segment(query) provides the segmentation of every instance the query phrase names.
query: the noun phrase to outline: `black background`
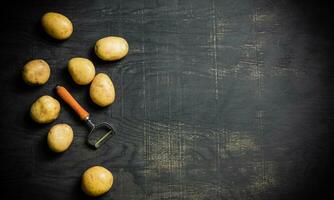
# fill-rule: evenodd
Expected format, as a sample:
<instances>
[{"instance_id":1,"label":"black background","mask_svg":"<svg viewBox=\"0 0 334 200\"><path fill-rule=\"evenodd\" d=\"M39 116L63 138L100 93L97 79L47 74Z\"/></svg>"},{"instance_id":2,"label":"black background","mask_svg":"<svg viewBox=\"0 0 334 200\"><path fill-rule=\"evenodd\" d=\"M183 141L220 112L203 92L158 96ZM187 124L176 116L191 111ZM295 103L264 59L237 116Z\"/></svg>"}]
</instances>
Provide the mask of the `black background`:
<instances>
[{"instance_id":1,"label":"black background","mask_svg":"<svg viewBox=\"0 0 334 200\"><path fill-rule=\"evenodd\" d=\"M331 163L333 159L333 57L332 6L327 2L244 0L213 0L207 1L193 0L120 0L44 1L5 1L1 7L1 101L0 178L2 199L90 199L80 190L80 177L84 170L93 165L102 165L111 170L115 178L113 188L100 199L199 199L300 199L309 197L313 199L332 199L333 172ZM29 108L33 101L42 95L56 96L53 89L58 84L66 86L84 107L88 110L95 121L111 121L118 129L118 134L96 152L85 144L88 129L63 102L60 116L53 124L43 125L35 124L29 117ZM109 108L99 108L90 101L88 93L89 86L76 86L67 72L66 64L69 59L76 56L87 57L94 62L97 72L104 72L110 75L116 88L116 100ZM95 41L109 35L116 35L126 38L130 47L129 54L123 60L116 62L101 62L92 51ZM74 25L74 34L66 41L55 41L45 34L40 27L40 18L46 11L58 11L69 17ZM21 78L21 70L26 61L37 58L45 59L51 66L52 74L47 84L40 87L30 87L24 84ZM52 154L46 145L46 136L50 127L57 123L67 123L73 127L75 134L73 143L69 150L62 154Z\"/></svg>"}]
</instances>

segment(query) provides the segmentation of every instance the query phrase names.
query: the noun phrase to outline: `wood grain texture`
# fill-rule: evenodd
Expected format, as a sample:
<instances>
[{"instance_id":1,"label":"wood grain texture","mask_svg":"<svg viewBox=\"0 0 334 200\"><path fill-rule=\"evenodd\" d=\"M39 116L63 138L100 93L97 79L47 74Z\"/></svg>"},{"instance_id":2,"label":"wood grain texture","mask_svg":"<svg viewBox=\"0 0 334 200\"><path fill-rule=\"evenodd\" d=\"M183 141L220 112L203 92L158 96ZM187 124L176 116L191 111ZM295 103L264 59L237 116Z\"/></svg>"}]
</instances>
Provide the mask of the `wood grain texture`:
<instances>
[{"instance_id":1,"label":"wood grain texture","mask_svg":"<svg viewBox=\"0 0 334 200\"><path fill-rule=\"evenodd\" d=\"M333 99L332 41L327 28L334 23L328 16L331 10L314 3L260 0L172 0L168 1L152 0L119 0L47 1L37 1L11 2L2 7L1 56L1 136L0 145L1 153L0 182L4 199L72 199L90 199L80 190L80 178L85 169L94 165L102 165L111 170L115 178L112 190L98 199L154 200L167 199L204 200L215 199L300 199L307 196L316 199L332 199L331 191L333 174L331 166L333 147L332 121L334 114L331 103ZM54 87L59 84L64 85L90 114L94 121L111 121L117 128L119 133L98 150L90 149L85 142L88 130L71 109L63 103L60 117L50 125L37 125L29 117L29 108L32 102L40 96L48 94L56 97ZM114 82L116 93L115 103L106 108L99 108L89 100L89 87L75 85L65 67L69 59L77 56L90 58L96 66L96 71L108 73ZM40 28L40 18L46 11L58 11L70 18L74 26L74 33L70 39L60 42L50 39ZM103 62L94 55L93 47L96 40L109 35L116 35L126 38L130 47L128 56L117 62ZM25 62L36 58L45 59L51 67L52 74L47 84L40 87L29 87L22 82L20 73ZM57 155L48 150L46 139L48 130L56 123L68 123L74 130L74 142L67 152Z\"/></svg>"}]
</instances>

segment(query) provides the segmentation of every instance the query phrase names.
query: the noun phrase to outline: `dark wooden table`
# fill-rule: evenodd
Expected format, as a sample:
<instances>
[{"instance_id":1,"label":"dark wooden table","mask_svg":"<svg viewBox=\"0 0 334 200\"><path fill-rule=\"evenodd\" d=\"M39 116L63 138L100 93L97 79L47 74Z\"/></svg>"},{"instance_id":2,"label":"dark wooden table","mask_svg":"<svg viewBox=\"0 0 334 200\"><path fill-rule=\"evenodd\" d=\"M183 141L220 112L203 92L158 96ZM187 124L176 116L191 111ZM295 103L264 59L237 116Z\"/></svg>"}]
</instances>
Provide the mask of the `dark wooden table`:
<instances>
[{"instance_id":1,"label":"dark wooden table","mask_svg":"<svg viewBox=\"0 0 334 200\"><path fill-rule=\"evenodd\" d=\"M67 200L86 199L80 188L80 178L84 170L93 165L102 165L111 170L115 178L112 190L100 199L148 200L171 199L206 200L219 199L301 199L309 196L315 199L332 199L333 123L333 36L329 29L333 24L330 5L302 1L220 0L203 1L199 0L116 0L44 1L11 1L1 7L1 113L0 166L1 199ZM89 148L85 143L87 128L63 102L60 116L53 124L43 125L35 124L29 117L29 108L32 102L41 95L56 96L53 89L58 83L66 86L87 110L96 121L111 121L118 127L118 134L104 146L96 151ZM99 108L92 103L88 94L89 86L76 86L65 68L69 59L77 56L90 58L94 62L97 72L104 72L110 75L116 87L117 98L113 105L107 108ZM46 11L58 11L69 17L74 25L74 33L69 40L61 42L50 39L40 28L40 18ZM92 49L96 40L109 35L117 35L126 38L130 46L130 51L126 58L117 62L102 62L94 54ZM21 79L21 70L25 62L34 58L43 58L51 65L52 75L46 85L39 87L27 87ZM75 134L73 144L67 152L58 155L51 153L46 144L46 138L49 128L56 123L67 123L73 127Z\"/></svg>"}]
</instances>

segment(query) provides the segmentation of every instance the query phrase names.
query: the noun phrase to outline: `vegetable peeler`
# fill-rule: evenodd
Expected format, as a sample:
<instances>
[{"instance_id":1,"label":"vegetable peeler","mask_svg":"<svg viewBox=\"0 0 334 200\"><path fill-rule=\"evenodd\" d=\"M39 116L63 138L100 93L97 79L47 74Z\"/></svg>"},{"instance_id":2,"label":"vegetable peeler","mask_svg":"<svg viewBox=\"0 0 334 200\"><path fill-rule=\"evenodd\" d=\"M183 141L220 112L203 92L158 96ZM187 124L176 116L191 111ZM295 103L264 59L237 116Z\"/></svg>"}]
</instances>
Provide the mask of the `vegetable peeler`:
<instances>
[{"instance_id":1,"label":"vegetable peeler","mask_svg":"<svg viewBox=\"0 0 334 200\"><path fill-rule=\"evenodd\" d=\"M109 139L116 133L115 129L112 124L105 122L103 122L99 124L95 124L91 121L89 113L83 108L80 105L68 91L65 87L61 86L57 85L59 86L56 86L56 91L59 96L78 114L81 119L81 120L85 121L89 128L90 128L90 132L87 138L87 140L88 144L96 148L97 149ZM104 132L102 134L102 136L100 132Z\"/></svg>"}]
</instances>

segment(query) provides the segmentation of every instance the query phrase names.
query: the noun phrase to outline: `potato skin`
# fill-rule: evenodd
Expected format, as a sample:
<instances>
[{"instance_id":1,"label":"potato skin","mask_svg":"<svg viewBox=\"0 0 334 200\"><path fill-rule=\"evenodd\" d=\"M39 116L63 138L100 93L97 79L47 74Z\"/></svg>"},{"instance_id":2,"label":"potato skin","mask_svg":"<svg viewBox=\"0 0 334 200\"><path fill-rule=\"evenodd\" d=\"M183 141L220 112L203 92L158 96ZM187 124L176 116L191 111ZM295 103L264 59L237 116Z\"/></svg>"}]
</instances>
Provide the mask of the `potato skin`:
<instances>
[{"instance_id":1,"label":"potato skin","mask_svg":"<svg viewBox=\"0 0 334 200\"><path fill-rule=\"evenodd\" d=\"M73 26L71 21L65 16L59 13L53 12L48 12L43 15L41 21L42 26L46 33L52 37L59 40L64 40L70 37L73 31Z\"/></svg>"},{"instance_id":2,"label":"potato skin","mask_svg":"<svg viewBox=\"0 0 334 200\"><path fill-rule=\"evenodd\" d=\"M73 140L73 131L71 127L69 125L65 124L57 124L53 126L48 133L47 142L50 149L54 152L58 153L63 152L67 150L71 144Z\"/></svg>"},{"instance_id":3,"label":"potato skin","mask_svg":"<svg viewBox=\"0 0 334 200\"><path fill-rule=\"evenodd\" d=\"M113 61L118 60L126 56L128 52L129 47L127 42L124 38L112 36L110 36L98 40L95 45L95 52L98 57L103 60L108 61Z\"/></svg>"},{"instance_id":4,"label":"potato skin","mask_svg":"<svg viewBox=\"0 0 334 200\"><path fill-rule=\"evenodd\" d=\"M70 59L68 63L68 70L74 82L75 82L80 85L86 85L88 84L94 79L95 75L95 67L93 63L88 59L84 58L76 57L71 59Z\"/></svg>"},{"instance_id":5,"label":"potato skin","mask_svg":"<svg viewBox=\"0 0 334 200\"><path fill-rule=\"evenodd\" d=\"M102 107L108 106L109 105L113 103L115 99L115 89L111 79L110 79L108 75L103 73L98 73L100 74L97 74L91 84L90 89L90 96L93 102L98 105Z\"/></svg>"},{"instance_id":6,"label":"potato skin","mask_svg":"<svg viewBox=\"0 0 334 200\"><path fill-rule=\"evenodd\" d=\"M35 59L26 63L23 68L22 75L23 80L29 85L41 85L45 84L48 80L50 76L50 68L47 62L41 59Z\"/></svg>"},{"instance_id":7,"label":"potato skin","mask_svg":"<svg viewBox=\"0 0 334 200\"><path fill-rule=\"evenodd\" d=\"M107 169L101 166L93 166L85 171L82 177L81 187L84 192L85 193L90 196L96 197L106 193L107 192L111 189L113 182L113 176L111 172Z\"/></svg>"},{"instance_id":8,"label":"potato skin","mask_svg":"<svg viewBox=\"0 0 334 200\"><path fill-rule=\"evenodd\" d=\"M44 123L49 123L53 121L59 116L60 110L60 104L57 100L50 96L45 95L37 99L32 105L30 109L30 115L31 117L35 122L43 124Z\"/></svg>"}]
</instances>

